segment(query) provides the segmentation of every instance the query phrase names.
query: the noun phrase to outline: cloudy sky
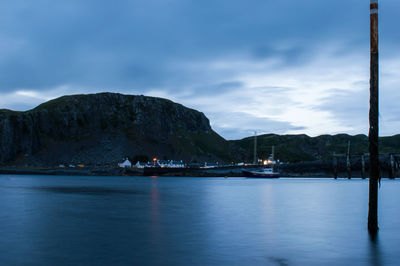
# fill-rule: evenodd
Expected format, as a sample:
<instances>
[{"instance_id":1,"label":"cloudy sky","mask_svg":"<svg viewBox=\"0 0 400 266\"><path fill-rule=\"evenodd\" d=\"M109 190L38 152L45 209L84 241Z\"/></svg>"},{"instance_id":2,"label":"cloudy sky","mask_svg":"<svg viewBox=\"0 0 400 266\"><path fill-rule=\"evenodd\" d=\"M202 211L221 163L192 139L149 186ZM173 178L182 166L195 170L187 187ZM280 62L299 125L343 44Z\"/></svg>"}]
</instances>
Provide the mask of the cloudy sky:
<instances>
[{"instance_id":1,"label":"cloudy sky","mask_svg":"<svg viewBox=\"0 0 400 266\"><path fill-rule=\"evenodd\" d=\"M369 0L338 0L334 1L308 0L197 0L115 0L111 1L89 0L14 0L0 2L0 108L27 110L47 100L67 94L90 93L108 91L129 94L140 94L167 98L203 112L210 119L212 127L226 139L237 139L257 133L297 134L302 133L310 135L345 133L354 134L367 134L368 126L369 82ZM400 134L400 0L380 0L380 135Z\"/></svg>"}]
</instances>

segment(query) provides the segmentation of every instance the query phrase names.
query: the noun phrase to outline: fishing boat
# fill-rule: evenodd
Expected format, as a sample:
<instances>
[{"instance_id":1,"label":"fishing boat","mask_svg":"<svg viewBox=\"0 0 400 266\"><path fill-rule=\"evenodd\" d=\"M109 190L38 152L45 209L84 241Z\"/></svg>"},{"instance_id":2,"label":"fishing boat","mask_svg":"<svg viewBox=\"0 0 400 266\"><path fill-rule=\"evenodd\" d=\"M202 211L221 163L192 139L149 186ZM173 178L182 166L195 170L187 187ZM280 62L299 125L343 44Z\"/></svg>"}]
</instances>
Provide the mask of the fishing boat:
<instances>
[{"instance_id":1,"label":"fishing boat","mask_svg":"<svg viewBox=\"0 0 400 266\"><path fill-rule=\"evenodd\" d=\"M242 170L243 175L246 177L267 178L279 178L280 174L279 172L274 171L275 166L277 162L274 158L274 146L272 146L272 150L270 155L268 159L263 162L264 166L263 168L259 168L252 170ZM254 160L253 164L254 164L258 161L256 155L257 157L256 147L257 149L257 133L255 133L254 146Z\"/></svg>"},{"instance_id":2,"label":"fishing boat","mask_svg":"<svg viewBox=\"0 0 400 266\"><path fill-rule=\"evenodd\" d=\"M265 178L279 178L280 174L279 172L276 172L272 169L274 168L260 168L262 169L250 170L242 170L243 175L246 177Z\"/></svg>"}]
</instances>

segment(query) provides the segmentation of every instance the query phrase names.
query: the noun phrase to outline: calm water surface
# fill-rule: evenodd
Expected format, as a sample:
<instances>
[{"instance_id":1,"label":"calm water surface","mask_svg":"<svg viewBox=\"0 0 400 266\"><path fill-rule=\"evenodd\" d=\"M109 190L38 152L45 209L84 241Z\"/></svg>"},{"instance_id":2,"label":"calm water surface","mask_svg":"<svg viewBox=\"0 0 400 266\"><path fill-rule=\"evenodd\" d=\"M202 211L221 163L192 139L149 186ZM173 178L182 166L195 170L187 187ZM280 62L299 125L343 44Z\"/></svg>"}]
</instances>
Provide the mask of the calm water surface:
<instances>
[{"instance_id":1,"label":"calm water surface","mask_svg":"<svg viewBox=\"0 0 400 266\"><path fill-rule=\"evenodd\" d=\"M26 176L0 175L0 265L400 265L400 182L396 180L384 180L379 195L379 211L380 231L376 241L371 241L366 230L366 223L368 207L368 180L300 179L279 179L275 180L236 178L112 177Z\"/></svg>"}]
</instances>

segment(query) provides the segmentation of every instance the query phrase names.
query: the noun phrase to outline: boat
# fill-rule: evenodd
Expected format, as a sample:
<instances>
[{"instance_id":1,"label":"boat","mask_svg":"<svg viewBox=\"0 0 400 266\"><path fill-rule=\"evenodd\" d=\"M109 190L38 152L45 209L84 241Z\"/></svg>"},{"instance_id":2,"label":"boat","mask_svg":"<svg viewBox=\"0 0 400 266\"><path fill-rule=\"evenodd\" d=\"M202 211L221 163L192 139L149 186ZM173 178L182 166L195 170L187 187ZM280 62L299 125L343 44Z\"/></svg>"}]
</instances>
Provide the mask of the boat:
<instances>
[{"instance_id":1,"label":"boat","mask_svg":"<svg viewBox=\"0 0 400 266\"><path fill-rule=\"evenodd\" d=\"M250 170L242 170L243 175L246 177L265 178L279 178L280 174L279 172L276 172L272 169L274 168L260 168L262 169Z\"/></svg>"},{"instance_id":2,"label":"boat","mask_svg":"<svg viewBox=\"0 0 400 266\"><path fill-rule=\"evenodd\" d=\"M267 178L279 178L280 174L279 172L274 171L275 166L277 162L274 158L274 146L272 146L272 150L270 155L268 159L263 162L265 166L265 167L252 170L242 170L243 175L246 177ZM257 153L256 154L257 142L257 137L255 133L254 152L254 160L253 164L254 164L258 161L256 157Z\"/></svg>"}]
</instances>

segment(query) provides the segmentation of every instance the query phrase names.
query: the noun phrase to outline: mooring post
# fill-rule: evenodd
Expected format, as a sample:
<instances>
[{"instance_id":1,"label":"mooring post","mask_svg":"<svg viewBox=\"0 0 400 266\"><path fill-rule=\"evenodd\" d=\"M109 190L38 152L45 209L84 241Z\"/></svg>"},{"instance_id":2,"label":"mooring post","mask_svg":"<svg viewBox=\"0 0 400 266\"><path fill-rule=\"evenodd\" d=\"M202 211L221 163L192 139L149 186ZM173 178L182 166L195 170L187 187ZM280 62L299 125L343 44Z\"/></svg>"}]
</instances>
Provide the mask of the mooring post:
<instances>
[{"instance_id":1,"label":"mooring post","mask_svg":"<svg viewBox=\"0 0 400 266\"><path fill-rule=\"evenodd\" d=\"M254 140L254 148L253 152L254 150L253 159L253 164L256 165L257 161L257 131L255 131Z\"/></svg>"},{"instance_id":2,"label":"mooring post","mask_svg":"<svg viewBox=\"0 0 400 266\"><path fill-rule=\"evenodd\" d=\"M365 179L366 178L365 163L365 156L363 153L361 156L361 175L362 179Z\"/></svg>"},{"instance_id":3,"label":"mooring post","mask_svg":"<svg viewBox=\"0 0 400 266\"><path fill-rule=\"evenodd\" d=\"M389 178L393 179L395 176L395 165L394 161L393 154L390 154L390 160L389 158L390 162L389 177Z\"/></svg>"},{"instance_id":4,"label":"mooring post","mask_svg":"<svg viewBox=\"0 0 400 266\"><path fill-rule=\"evenodd\" d=\"M349 155L346 160L346 165L347 175L348 179L351 179L351 165Z\"/></svg>"},{"instance_id":5,"label":"mooring post","mask_svg":"<svg viewBox=\"0 0 400 266\"><path fill-rule=\"evenodd\" d=\"M369 122L369 142L370 164L369 193L369 201L368 224L368 231L373 234L378 231L378 190L379 168L379 146L378 142L379 130L378 118L379 114L379 66L378 25L378 0L370 0L370 99Z\"/></svg>"},{"instance_id":6,"label":"mooring post","mask_svg":"<svg viewBox=\"0 0 400 266\"><path fill-rule=\"evenodd\" d=\"M348 149L346 159L346 166L348 179L351 179L351 169L350 154L350 141L348 141Z\"/></svg>"},{"instance_id":7,"label":"mooring post","mask_svg":"<svg viewBox=\"0 0 400 266\"><path fill-rule=\"evenodd\" d=\"M334 152L333 154L333 164L332 162L333 167L333 171L334 179L337 179L338 174L337 163L337 158Z\"/></svg>"}]
</instances>

